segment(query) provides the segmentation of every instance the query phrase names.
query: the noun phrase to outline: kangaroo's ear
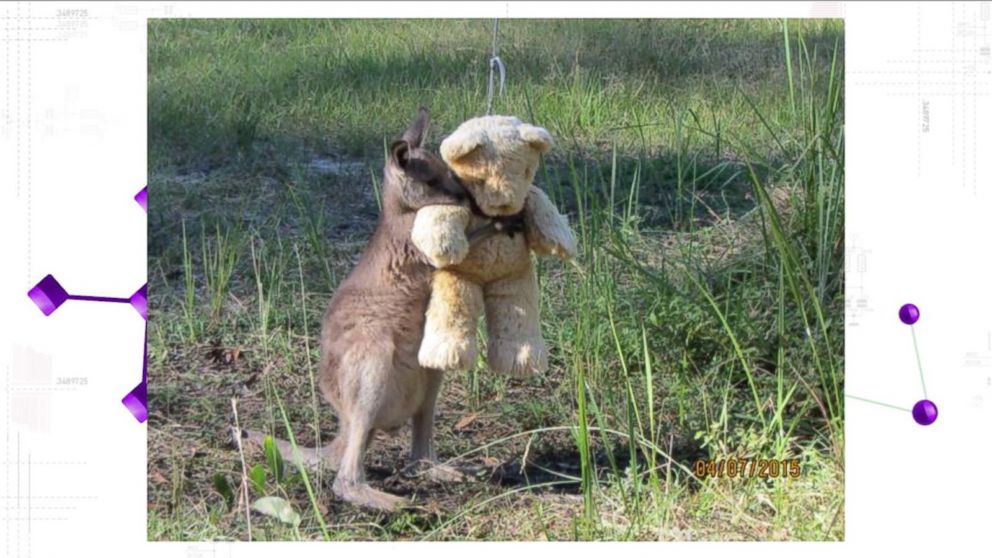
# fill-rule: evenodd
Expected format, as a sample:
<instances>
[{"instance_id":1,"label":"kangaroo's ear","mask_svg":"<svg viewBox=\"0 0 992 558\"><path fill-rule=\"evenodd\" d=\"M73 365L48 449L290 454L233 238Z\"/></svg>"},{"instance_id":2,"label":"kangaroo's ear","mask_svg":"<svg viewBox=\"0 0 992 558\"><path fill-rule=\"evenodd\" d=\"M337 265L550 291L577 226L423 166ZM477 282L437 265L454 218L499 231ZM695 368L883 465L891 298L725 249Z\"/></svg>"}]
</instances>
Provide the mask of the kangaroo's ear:
<instances>
[{"instance_id":1,"label":"kangaroo's ear","mask_svg":"<svg viewBox=\"0 0 992 558\"><path fill-rule=\"evenodd\" d=\"M412 148L418 148L422 146L430 123L430 117L428 109L422 106L419 110L417 116L414 121L406 131L402 134L402 139L409 143Z\"/></svg>"},{"instance_id":2,"label":"kangaroo's ear","mask_svg":"<svg viewBox=\"0 0 992 558\"><path fill-rule=\"evenodd\" d=\"M550 150L553 140L549 132L544 128L527 124L523 124L519 131L521 138L528 142L538 153L543 154Z\"/></svg>"},{"instance_id":3,"label":"kangaroo's ear","mask_svg":"<svg viewBox=\"0 0 992 558\"><path fill-rule=\"evenodd\" d=\"M389 148L389 164L401 170L407 176L417 182L429 183L437 176L437 172L431 167L429 161L425 160L423 156L418 156L414 151L413 147L405 140L400 139L392 143Z\"/></svg>"},{"instance_id":4,"label":"kangaroo's ear","mask_svg":"<svg viewBox=\"0 0 992 558\"><path fill-rule=\"evenodd\" d=\"M401 169L406 170L410 162L410 157L411 145L404 138L393 142L389 147L389 158L392 165Z\"/></svg>"}]
</instances>

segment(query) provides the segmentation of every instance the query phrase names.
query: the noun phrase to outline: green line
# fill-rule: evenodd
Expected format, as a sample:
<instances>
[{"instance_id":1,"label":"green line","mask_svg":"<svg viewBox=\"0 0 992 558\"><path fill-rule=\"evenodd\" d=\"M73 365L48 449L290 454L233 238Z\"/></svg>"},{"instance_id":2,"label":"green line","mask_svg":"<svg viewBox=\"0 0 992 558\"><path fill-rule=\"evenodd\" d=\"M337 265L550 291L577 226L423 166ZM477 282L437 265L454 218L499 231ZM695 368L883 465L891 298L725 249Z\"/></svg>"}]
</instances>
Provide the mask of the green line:
<instances>
[{"instance_id":1,"label":"green line","mask_svg":"<svg viewBox=\"0 0 992 558\"><path fill-rule=\"evenodd\" d=\"M911 410L907 408L900 407L893 405L859 397L854 396L849 394L845 394L845 396L851 398L866 402L867 402L907 412L911 412Z\"/></svg>"},{"instance_id":2,"label":"green line","mask_svg":"<svg viewBox=\"0 0 992 558\"><path fill-rule=\"evenodd\" d=\"M917 342L915 334L915 327L911 324L911 329L916 357L920 374L920 377L924 395L924 399L928 399L923 373L922 366L919 354Z\"/></svg>"}]
</instances>

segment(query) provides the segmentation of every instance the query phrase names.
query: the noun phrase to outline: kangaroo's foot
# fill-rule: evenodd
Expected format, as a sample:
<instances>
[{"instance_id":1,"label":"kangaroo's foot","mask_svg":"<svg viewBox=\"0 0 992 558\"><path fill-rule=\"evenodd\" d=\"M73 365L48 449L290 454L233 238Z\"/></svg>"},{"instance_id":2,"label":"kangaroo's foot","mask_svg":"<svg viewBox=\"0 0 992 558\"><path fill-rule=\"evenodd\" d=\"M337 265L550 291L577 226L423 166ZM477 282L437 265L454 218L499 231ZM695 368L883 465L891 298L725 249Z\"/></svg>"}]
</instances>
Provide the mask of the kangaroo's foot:
<instances>
[{"instance_id":1,"label":"kangaroo's foot","mask_svg":"<svg viewBox=\"0 0 992 558\"><path fill-rule=\"evenodd\" d=\"M364 482L340 482L336 480L332 487L334 494L343 500L357 505L387 512L393 512L411 504L404 498L376 490Z\"/></svg>"},{"instance_id":2,"label":"kangaroo's foot","mask_svg":"<svg viewBox=\"0 0 992 558\"><path fill-rule=\"evenodd\" d=\"M409 464L402 469L401 475L408 478L426 478L433 481L440 482L462 482L466 476L453 467L424 459Z\"/></svg>"}]
</instances>

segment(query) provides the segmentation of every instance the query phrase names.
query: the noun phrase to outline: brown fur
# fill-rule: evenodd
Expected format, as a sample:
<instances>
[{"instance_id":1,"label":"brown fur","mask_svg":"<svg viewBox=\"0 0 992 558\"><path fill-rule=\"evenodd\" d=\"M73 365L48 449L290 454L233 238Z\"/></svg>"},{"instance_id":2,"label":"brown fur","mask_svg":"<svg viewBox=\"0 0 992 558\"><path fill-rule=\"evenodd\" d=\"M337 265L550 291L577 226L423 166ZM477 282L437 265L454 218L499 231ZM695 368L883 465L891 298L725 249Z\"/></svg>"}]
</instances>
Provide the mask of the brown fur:
<instances>
[{"instance_id":1,"label":"brown fur","mask_svg":"<svg viewBox=\"0 0 992 558\"><path fill-rule=\"evenodd\" d=\"M404 499L372 489L365 481L363 459L375 430L394 430L412 420L412 459L437 464L432 440L435 403L443 372L419 366L417 354L422 338L431 285L431 268L424 256L412 245L411 234L415 211L425 204L460 203L460 186L440 159L421 148L429 117L423 108L417 120L398 142L394 143L384 172L382 209L377 228L357 264L332 297L324 317L320 342L321 352L319 388L338 414L340 427L336 439L319 455L310 448L294 454L288 444L280 441L279 447L288 458L311 464L321 461L338 471L332 489L343 500L383 510L393 510L407 503ZM459 477L455 471L435 466L430 471L433 477L448 480ZM262 436L250 433L248 438L257 440Z\"/></svg>"}]
</instances>

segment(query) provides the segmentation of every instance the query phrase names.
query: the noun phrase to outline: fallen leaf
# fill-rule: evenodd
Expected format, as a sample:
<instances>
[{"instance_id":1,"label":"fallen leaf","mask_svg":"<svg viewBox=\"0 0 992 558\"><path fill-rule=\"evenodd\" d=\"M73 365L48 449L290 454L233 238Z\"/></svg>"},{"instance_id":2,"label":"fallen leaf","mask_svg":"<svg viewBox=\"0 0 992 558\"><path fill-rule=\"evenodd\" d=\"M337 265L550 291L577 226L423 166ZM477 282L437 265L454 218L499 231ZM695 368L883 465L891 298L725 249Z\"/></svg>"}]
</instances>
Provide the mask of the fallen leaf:
<instances>
[{"instance_id":1,"label":"fallen leaf","mask_svg":"<svg viewBox=\"0 0 992 558\"><path fill-rule=\"evenodd\" d=\"M239 359L242 351L242 347L237 347L232 349L225 354L225 362L229 364L232 363L236 363Z\"/></svg>"},{"instance_id":2,"label":"fallen leaf","mask_svg":"<svg viewBox=\"0 0 992 558\"><path fill-rule=\"evenodd\" d=\"M282 498L276 497L263 497L255 501L252 505L252 509L259 512L276 518L284 523L290 524L296 526L300 524L300 515L294 510L289 502Z\"/></svg>"},{"instance_id":3,"label":"fallen leaf","mask_svg":"<svg viewBox=\"0 0 992 558\"><path fill-rule=\"evenodd\" d=\"M454 429L457 430L461 430L465 428L473 422L474 422L479 415L479 413L472 413L463 417L455 424Z\"/></svg>"}]
</instances>

